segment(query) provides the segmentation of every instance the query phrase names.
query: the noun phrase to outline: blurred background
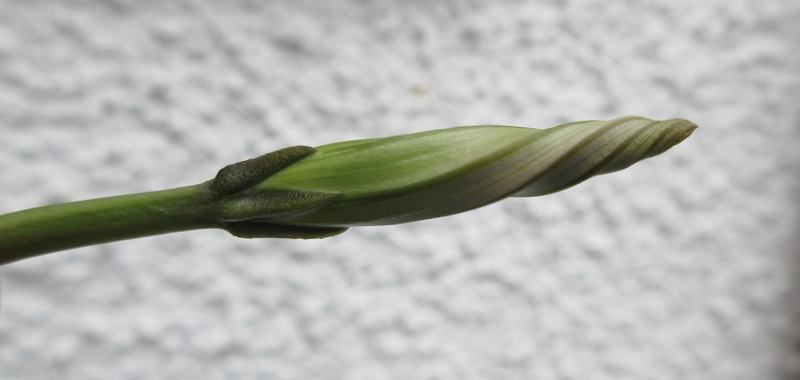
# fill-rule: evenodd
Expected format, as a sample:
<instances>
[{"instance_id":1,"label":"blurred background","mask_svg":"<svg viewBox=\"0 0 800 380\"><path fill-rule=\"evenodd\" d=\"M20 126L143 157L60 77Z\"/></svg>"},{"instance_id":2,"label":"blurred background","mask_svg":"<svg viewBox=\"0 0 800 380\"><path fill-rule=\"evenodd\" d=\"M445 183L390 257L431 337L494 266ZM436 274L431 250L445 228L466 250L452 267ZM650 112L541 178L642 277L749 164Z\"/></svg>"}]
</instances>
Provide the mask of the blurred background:
<instances>
[{"instance_id":1,"label":"blurred background","mask_svg":"<svg viewBox=\"0 0 800 380\"><path fill-rule=\"evenodd\" d=\"M240 240L219 231L190 232L88 247L14 263L1 268L0 378L5 379L661 379L800 379L800 2L790 0L550 1L193 1L0 1L0 214L52 203L190 185L210 179L225 165L291 145L317 145L349 139L379 137L461 125L502 124L544 128L570 121L637 115L658 119L685 117L701 126L691 138L659 157L548 197L509 200L462 215L398 226L358 228L322 241Z\"/></svg>"}]
</instances>

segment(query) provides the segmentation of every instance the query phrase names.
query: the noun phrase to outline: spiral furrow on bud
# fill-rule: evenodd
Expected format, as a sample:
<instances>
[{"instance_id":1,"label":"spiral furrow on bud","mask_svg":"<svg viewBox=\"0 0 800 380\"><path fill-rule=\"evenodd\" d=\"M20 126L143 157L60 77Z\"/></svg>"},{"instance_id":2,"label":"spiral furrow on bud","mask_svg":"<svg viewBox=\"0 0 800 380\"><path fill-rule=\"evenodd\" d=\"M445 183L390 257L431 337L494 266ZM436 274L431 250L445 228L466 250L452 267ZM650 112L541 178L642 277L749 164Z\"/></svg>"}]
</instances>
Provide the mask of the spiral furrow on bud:
<instances>
[{"instance_id":1,"label":"spiral furrow on bud","mask_svg":"<svg viewBox=\"0 0 800 380\"><path fill-rule=\"evenodd\" d=\"M606 122L588 121L567 124L542 131L551 135L542 138L530 148L549 139L558 141L559 149L548 152L548 157L542 157L540 162L534 162L525 169L530 178L523 188L511 196L537 196L553 193L573 186L595 175L610 173L624 169L641 160L661 153L684 139L697 126L684 121L655 121L640 117L625 117Z\"/></svg>"}]
</instances>

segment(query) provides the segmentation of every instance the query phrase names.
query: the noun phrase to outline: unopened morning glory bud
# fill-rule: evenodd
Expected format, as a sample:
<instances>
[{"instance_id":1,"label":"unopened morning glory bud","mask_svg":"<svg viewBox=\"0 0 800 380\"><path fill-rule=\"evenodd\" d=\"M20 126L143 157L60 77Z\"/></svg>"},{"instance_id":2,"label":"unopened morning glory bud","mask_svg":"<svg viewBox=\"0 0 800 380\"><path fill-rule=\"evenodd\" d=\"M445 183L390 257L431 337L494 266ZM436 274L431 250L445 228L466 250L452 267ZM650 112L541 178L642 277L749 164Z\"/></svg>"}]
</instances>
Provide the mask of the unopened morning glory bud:
<instances>
[{"instance_id":1,"label":"unopened morning glory bud","mask_svg":"<svg viewBox=\"0 0 800 380\"><path fill-rule=\"evenodd\" d=\"M656 121L640 117L624 117L613 120L574 122L543 130L508 126L478 126L453 128L392 137L342 142L317 147L297 146L283 149L225 167L210 181L193 186L50 205L0 215L0 265L51 252L89 245L194 229L221 228L240 238L323 238L341 233L353 226L399 224L460 213L510 197L538 196L566 189L596 175L621 170L643 159L660 154L687 138L697 126L683 119Z\"/></svg>"},{"instance_id":2,"label":"unopened morning glory bud","mask_svg":"<svg viewBox=\"0 0 800 380\"><path fill-rule=\"evenodd\" d=\"M266 224L273 228L285 227L290 232L293 227L328 228L405 223L463 212L509 197L539 196L566 189L593 176L621 170L643 159L660 154L687 138L697 126L683 119L656 121L640 117L625 117L612 120L575 122L546 129L500 126L476 126L445 129L392 137L341 142L313 148L293 147L225 168L212 183L219 200L218 216L222 223L256 225Z\"/></svg>"}]
</instances>

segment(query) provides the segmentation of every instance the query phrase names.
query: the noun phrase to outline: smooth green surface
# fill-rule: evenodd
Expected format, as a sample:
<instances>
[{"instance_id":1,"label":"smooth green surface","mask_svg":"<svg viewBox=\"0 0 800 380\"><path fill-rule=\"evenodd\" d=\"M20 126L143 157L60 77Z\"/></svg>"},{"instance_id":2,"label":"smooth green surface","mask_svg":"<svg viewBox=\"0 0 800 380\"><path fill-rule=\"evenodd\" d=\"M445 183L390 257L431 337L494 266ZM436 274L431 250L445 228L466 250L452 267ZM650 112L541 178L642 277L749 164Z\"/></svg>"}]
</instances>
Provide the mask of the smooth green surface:
<instances>
[{"instance_id":1,"label":"smooth green surface","mask_svg":"<svg viewBox=\"0 0 800 380\"><path fill-rule=\"evenodd\" d=\"M209 216L214 214L210 207L210 193L206 184L161 191L119 196L41 207L8 214L0 215L0 265L49 252L114 241L167 233L220 226Z\"/></svg>"}]
</instances>

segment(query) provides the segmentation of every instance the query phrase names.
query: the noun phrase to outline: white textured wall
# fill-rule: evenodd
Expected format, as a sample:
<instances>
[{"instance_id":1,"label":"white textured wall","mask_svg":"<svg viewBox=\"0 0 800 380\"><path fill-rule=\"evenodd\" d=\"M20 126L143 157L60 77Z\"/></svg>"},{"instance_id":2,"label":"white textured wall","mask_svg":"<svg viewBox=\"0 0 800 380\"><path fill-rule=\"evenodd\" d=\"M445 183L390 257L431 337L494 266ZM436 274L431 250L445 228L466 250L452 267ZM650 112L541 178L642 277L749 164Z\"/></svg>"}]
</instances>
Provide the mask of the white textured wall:
<instances>
[{"instance_id":1,"label":"white textured wall","mask_svg":"<svg viewBox=\"0 0 800 380\"><path fill-rule=\"evenodd\" d=\"M0 379L800 379L800 44L800 2L794 0L522 1L41 1L4 0L0 2L0 213L57 202L188 185L210 179L221 166L287 146L391 135L452 126L490 123L546 127L572 120L603 119L632 114L656 118L686 117L702 126L694 136L665 155L550 197L508 200L464 215L400 226L360 228L323 241L239 240L218 231L190 232L79 249L2 266L2 311L0 315Z\"/></svg>"}]
</instances>

